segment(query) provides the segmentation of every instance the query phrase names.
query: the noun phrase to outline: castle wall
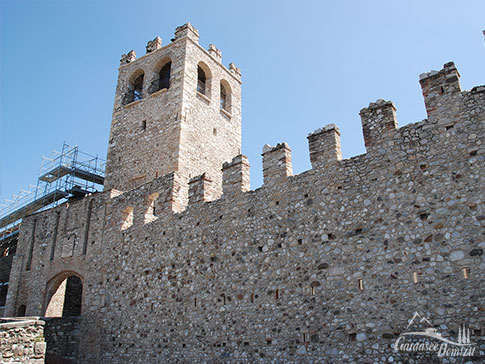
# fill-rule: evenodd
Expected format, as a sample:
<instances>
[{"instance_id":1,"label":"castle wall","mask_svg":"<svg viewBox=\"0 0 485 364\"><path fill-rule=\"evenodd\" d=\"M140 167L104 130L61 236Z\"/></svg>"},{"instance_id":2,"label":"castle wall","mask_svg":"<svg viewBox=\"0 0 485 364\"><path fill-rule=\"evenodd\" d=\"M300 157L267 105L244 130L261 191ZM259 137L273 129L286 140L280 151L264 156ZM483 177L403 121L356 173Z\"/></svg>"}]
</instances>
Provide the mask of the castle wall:
<instances>
[{"instance_id":1,"label":"castle wall","mask_svg":"<svg viewBox=\"0 0 485 364\"><path fill-rule=\"evenodd\" d=\"M63 363L68 364L75 363L79 354L80 328L80 324L81 318L66 317L64 318L45 318L45 324L44 333L47 346L46 355L46 363Z\"/></svg>"},{"instance_id":2,"label":"castle wall","mask_svg":"<svg viewBox=\"0 0 485 364\"><path fill-rule=\"evenodd\" d=\"M454 332L462 322L474 330L474 339L483 345L484 220L485 86L462 92L453 77L454 69L449 65L439 72L424 75L421 80L430 118L398 129L393 104L379 99L360 112L368 153L341 161L339 133L335 126L326 127L308 136L313 169L293 177L290 147L284 143L263 149L264 186L248 192L248 160L242 155L222 166L224 194L216 201L213 181L205 176L192 178L188 208L178 214L181 192L188 189L186 176L174 171L124 193L106 191L27 217L23 221L11 275L6 314L13 315L20 305L26 305L28 315L43 315L50 294L70 273L80 277L83 284L82 320L80 324L80 362L133 363L241 362L332 363L363 362L406 361L410 355L391 350L397 333L402 332L415 311L422 311L436 324ZM465 267L470 277L462 275Z\"/></svg>"},{"instance_id":3,"label":"castle wall","mask_svg":"<svg viewBox=\"0 0 485 364\"><path fill-rule=\"evenodd\" d=\"M313 169L297 176L288 175L288 161L281 162L281 144L274 152L267 150L263 156L274 155L274 162L266 160L270 176L286 176L282 178L269 178L259 190L224 197L209 203L192 203L184 213L164 215L148 224L135 223L123 232L112 230L109 245L112 260L106 273L107 310L101 321L107 335L101 344L103 361L114 363L135 362L139 363L212 361L231 362L374 362L406 360L415 354L396 353L391 349L397 334L403 331L415 311L422 311L436 324L455 332L461 322L474 329L475 340L482 342L484 318L482 312L484 272L483 251L484 178L483 157L485 88L477 88L472 91L455 94L442 101L446 106L429 120L374 135L368 154L340 161L335 157L322 168ZM379 101L362 112L364 118L382 114L378 109L389 107L388 103ZM463 277L463 268L469 268L469 279Z\"/></svg>"},{"instance_id":4,"label":"castle wall","mask_svg":"<svg viewBox=\"0 0 485 364\"><path fill-rule=\"evenodd\" d=\"M15 316L19 306L26 305L26 315L44 316L49 300L61 283L72 274L79 276L85 286L91 279L95 281L99 271L94 258L102 253L106 207L105 202L107 193L98 193L70 203L63 204L55 208L32 215L23 219L17 250L10 275L10 287L7 298L7 316ZM90 300L85 290L83 293L85 306L91 304Z\"/></svg>"}]
</instances>

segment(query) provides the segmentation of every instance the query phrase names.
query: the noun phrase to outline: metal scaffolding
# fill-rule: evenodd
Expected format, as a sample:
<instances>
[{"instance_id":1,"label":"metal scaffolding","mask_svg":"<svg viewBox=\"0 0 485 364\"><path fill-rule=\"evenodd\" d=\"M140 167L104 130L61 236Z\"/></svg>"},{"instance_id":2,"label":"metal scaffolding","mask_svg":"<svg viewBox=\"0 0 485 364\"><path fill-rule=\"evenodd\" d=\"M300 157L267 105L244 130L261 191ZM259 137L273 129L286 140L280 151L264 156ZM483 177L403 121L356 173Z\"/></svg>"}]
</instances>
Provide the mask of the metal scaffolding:
<instances>
[{"instance_id":1,"label":"metal scaffolding","mask_svg":"<svg viewBox=\"0 0 485 364\"><path fill-rule=\"evenodd\" d=\"M70 199L79 198L102 189L104 179L105 161L98 157L80 151L78 146L71 146L64 143L61 152L54 151L50 157L43 156L38 180L36 186L32 185L27 189L14 196L0 205L0 241L15 232L22 218L37 211L53 207Z\"/></svg>"}]
</instances>

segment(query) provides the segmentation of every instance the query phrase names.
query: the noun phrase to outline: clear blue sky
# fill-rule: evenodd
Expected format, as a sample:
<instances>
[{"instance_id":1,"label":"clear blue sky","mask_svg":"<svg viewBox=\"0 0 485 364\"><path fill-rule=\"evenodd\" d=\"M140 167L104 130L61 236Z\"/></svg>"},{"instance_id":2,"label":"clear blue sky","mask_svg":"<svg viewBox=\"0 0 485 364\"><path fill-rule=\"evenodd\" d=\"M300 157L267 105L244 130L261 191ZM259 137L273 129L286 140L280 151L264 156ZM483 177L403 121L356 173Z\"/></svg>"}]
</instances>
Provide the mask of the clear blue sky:
<instances>
[{"instance_id":1,"label":"clear blue sky","mask_svg":"<svg viewBox=\"0 0 485 364\"><path fill-rule=\"evenodd\" d=\"M283 1L228 1L107 1L10 1L0 0L1 44L1 68L0 201L19 191L20 187L36 183L41 157L62 146L63 141L79 145L82 150L105 157L120 55L132 49L142 56L147 41L160 34L165 45L172 38L175 27L189 21L200 31L200 44L205 47L211 42L223 51L223 64L234 63L243 70L243 151L250 159L252 189L262 184L261 150L263 145L286 141L293 150L293 167L296 174L310 168L306 136L310 132L329 123L339 124L344 158L365 153L358 110L379 98L390 99L396 104L399 126L426 118L418 77L420 73L441 68L445 62L453 60L461 73L462 88L467 89L485 82L485 47L481 31L485 28L485 1Z\"/></svg>"}]
</instances>

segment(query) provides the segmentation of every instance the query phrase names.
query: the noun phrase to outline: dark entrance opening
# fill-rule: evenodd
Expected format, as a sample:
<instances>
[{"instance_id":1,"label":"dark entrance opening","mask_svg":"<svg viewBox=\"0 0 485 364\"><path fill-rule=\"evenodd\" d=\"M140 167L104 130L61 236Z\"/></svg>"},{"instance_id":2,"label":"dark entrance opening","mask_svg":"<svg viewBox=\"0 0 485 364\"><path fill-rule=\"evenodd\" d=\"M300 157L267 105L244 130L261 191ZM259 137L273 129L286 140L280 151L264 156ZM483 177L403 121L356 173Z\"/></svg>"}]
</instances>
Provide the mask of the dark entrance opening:
<instances>
[{"instance_id":1,"label":"dark entrance opening","mask_svg":"<svg viewBox=\"0 0 485 364\"><path fill-rule=\"evenodd\" d=\"M49 293L49 303L48 303L45 315L47 317L59 317L80 316L82 308L82 292L83 288L81 279L75 275L71 275L63 280L56 286L52 287Z\"/></svg>"}]
</instances>

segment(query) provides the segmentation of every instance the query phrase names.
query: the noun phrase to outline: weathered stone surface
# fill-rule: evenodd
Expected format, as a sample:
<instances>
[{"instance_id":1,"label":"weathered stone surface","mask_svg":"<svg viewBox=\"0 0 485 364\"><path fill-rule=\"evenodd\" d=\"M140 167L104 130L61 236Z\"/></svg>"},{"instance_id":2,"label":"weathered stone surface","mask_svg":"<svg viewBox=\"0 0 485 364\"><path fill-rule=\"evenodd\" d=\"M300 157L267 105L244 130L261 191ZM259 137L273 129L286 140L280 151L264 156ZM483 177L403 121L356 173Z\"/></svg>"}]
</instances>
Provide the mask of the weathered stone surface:
<instances>
[{"instance_id":1,"label":"weathered stone surface","mask_svg":"<svg viewBox=\"0 0 485 364\"><path fill-rule=\"evenodd\" d=\"M45 352L46 346L44 336L44 326L45 322L36 317L30 317L18 319L0 319L0 363L16 363L20 362L25 363L39 364L44 363Z\"/></svg>"},{"instance_id":2,"label":"weathered stone surface","mask_svg":"<svg viewBox=\"0 0 485 364\"><path fill-rule=\"evenodd\" d=\"M450 254L450 259L451 261L455 261L460 260L464 258L464 254L463 251L455 251Z\"/></svg>"}]
</instances>

